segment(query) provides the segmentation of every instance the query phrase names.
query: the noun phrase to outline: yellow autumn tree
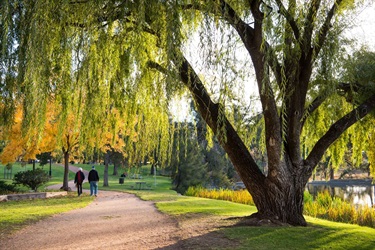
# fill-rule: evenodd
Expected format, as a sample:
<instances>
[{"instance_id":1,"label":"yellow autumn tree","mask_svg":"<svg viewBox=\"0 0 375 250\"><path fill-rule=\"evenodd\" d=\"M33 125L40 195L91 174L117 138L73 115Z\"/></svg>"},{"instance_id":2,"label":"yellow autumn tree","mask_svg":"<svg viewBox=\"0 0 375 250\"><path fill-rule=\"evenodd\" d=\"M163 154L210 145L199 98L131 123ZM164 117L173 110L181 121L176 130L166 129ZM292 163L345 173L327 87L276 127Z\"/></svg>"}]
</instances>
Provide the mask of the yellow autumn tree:
<instances>
[{"instance_id":1,"label":"yellow autumn tree","mask_svg":"<svg viewBox=\"0 0 375 250\"><path fill-rule=\"evenodd\" d=\"M36 155L45 152L52 152L57 150L63 153L62 154L64 159L64 173L63 184L61 189L68 190L69 172L69 162L71 157L75 154L79 154L80 121L73 114L69 114L66 116L62 115L61 110L53 102L49 102L45 118L41 127L28 127L27 132L23 128L23 112L21 107L18 107L14 117L14 122L10 129L2 133L2 138L5 142L5 146L0 155L0 161L4 164L21 160L35 159Z\"/></svg>"},{"instance_id":2,"label":"yellow autumn tree","mask_svg":"<svg viewBox=\"0 0 375 250\"><path fill-rule=\"evenodd\" d=\"M43 152L47 152L52 151L55 147L55 140L51 140L56 136L56 124L50 120L46 120L45 123L44 128L42 132L35 128L29 128L27 132L23 128L23 111L22 107L18 107L14 117L14 121L12 126L7 130L3 130L2 134L0 134L2 140L4 140L6 145L0 155L0 160L4 165L10 162L21 161L26 161L30 159L35 159L36 155Z\"/></svg>"}]
</instances>

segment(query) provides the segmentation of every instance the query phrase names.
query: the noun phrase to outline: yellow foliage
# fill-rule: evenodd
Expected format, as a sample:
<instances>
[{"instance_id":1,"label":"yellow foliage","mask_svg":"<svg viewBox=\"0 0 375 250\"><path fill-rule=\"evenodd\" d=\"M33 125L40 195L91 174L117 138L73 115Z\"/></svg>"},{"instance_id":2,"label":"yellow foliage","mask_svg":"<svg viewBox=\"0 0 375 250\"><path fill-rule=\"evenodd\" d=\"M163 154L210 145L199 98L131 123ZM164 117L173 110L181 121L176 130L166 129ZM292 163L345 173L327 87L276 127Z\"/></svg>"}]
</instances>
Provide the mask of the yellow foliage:
<instances>
[{"instance_id":1,"label":"yellow foliage","mask_svg":"<svg viewBox=\"0 0 375 250\"><path fill-rule=\"evenodd\" d=\"M19 157L28 156L31 154L27 150L27 145L28 139L22 136L22 109L18 108L15 114L14 119L14 124L8 132L8 134L2 134L2 140L6 141L6 145L0 155L0 161L4 164L11 162L15 162Z\"/></svg>"},{"instance_id":2,"label":"yellow foliage","mask_svg":"<svg viewBox=\"0 0 375 250\"><path fill-rule=\"evenodd\" d=\"M14 122L7 135L3 135L2 139L6 141L6 145L0 155L0 161L4 164L21 160L35 159L36 155L41 153L54 151L58 146L57 137L59 121L56 107L51 102L47 107L46 119L44 120L44 124L41 129L34 127L29 128L28 131L23 131L23 114L22 107L18 107L14 117ZM64 137L68 139L68 136ZM64 145L65 146L66 144L66 140Z\"/></svg>"},{"instance_id":3,"label":"yellow foliage","mask_svg":"<svg viewBox=\"0 0 375 250\"><path fill-rule=\"evenodd\" d=\"M254 205L254 202L251 195L250 194L247 190L239 190L235 191L235 190L222 189L216 190L217 189L211 190L205 189L201 187L189 187L185 195L192 196L206 198L229 201L244 204L250 205Z\"/></svg>"}]
</instances>

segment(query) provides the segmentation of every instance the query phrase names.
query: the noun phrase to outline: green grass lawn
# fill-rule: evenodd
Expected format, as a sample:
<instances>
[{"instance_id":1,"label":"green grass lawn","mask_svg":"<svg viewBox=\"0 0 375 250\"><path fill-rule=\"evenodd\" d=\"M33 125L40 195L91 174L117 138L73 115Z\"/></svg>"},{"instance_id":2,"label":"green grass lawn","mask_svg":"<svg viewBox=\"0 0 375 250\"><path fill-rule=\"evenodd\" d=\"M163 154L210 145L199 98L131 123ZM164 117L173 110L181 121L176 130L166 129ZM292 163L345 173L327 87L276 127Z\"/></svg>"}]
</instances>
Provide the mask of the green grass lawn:
<instances>
[{"instance_id":1,"label":"green grass lawn","mask_svg":"<svg viewBox=\"0 0 375 250\"><path fill-rule=\"evenodd\" d=\"M15 201L0 202L0 238L5 235L26 225L47 217L56 214L84 207L91 203L94 199L88 195L84 194L78 198L75 193L69 193L68 196L45 199L39 199Z\"/></svg>"},{"instance_id":2,"label":"green grass lawn","mask_svg":"<svg viewBox=\"0 0 375 250\"><path fill-rule=\"evenodd\" d=\"M222 230L225 235L229 238L241 242L241 246L235 249L354 249L375 249L375 230L370 228L340 223L329 222L329 221L306 217L309 225L306 227L233 227Z\"/></svg>"},{"instance_id":3,"label":"green grass lawn","mask_svg":"<svg viewBox=\"0 0 375 250\"><path fill-rule=\"evenodd\" d=\"M308 223L308 227L274 227L268 226L256 227L238 226L219 229L226 237L240 243L238 247L231 247L231 249L289 249L370 249L375 249L375 229L342 223L338 223L306 216L306 219ZM170 199L167 201L160 201L156 203L157 208L163 212L175 215L194 213L209 215L216 215L233 217L242 216L246 216L256 212L256 207L224 201L193 197L178 196L176 199Z\"/></svg>"},{"instance_id":4,"label":"green grass lawn","mask_svg":"<svg viewBox=\"0 0 375 250\"><path fill-rule=\"evenodd\" d=\"M375 249L375 229L342 223L337 223L310 217L306 217L308 227L271 227L267 226L255 227L238 226L218 229L224 236L238 243L236 247L231 246L230 249ZM134 193L142 199L154 201L160 211L176 216L195 213L205 216L224 216L231 217L246 216L256 212L256 207L224 201L182 196L171 190L171 178L150 175L148 166L137 171L144 176L142 180L126 178L124 184L119 184L119 177L109 174L109 187L102 187L104 166L96 166L100 176L99 190L108 190ZM50 215L85 206L93 200L85 195L80 199L73 192L72 195L64 198L15 202L6 202L0 203L0 234L20 227L28 223ZM55 166L52 171L54 176L48 184L62 183L62 167ZM134 190L136 181L143 181L151 186L151 190ZM77 165L87 170L91 170L91 165ZM85 189L89 188L89 184L84 184ZM71 174L70 179L75 175Z\"/></svg>"}]
</instances>

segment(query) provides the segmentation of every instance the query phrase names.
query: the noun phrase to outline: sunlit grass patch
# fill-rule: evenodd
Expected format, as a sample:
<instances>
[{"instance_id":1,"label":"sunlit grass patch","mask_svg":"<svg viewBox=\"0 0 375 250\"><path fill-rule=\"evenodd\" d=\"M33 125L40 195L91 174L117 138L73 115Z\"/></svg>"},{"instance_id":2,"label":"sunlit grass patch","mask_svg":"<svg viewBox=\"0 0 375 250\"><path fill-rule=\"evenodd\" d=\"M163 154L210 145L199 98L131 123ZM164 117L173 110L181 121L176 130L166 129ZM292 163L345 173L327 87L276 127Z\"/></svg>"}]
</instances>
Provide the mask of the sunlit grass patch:
<instances>
[{"instance_id":1,"label":"sunlit grass patch","mask_svg":"<svg viewBox=\"0 0 375 250\"><path fill-rule=\"evenodd\" d=\"M8 233L16 229L25 224L33 222L52 215L61 213L76 209L85 207L93 201L93 198L85 194L79 197L77 197L75 193L71 193L66 196L46 199L40 199L26 200L16 201L0 202L0 234Z\"/></svg>"},{"instance_id":2,"label":"sunlit grass patch","mask_svg":"<svg viewBox=\"0 0 375 250\"><path fill-rule=\"evenodd\" d=\"M162 211L171 214L180 215L178 214L197 213L210 214L214 215L229 216L246 216L251 214L257 211L255 207L247 205L225 201L208 199L202 198L182 196L173 201L160 202L156 203L157 208Z\"/></svg>"},{"instance_id":3,"label":"sunlit grass patch","mask_svg":"<svg viewBox=\"0 0 375 250\"><path fill-rule=\"evenodd\" d=\"M231 227L221 231L231 239L240 241L242 246L237 249L324 249L374 249L375 243L375 229L360 226L334 222L310 217L306 217L308 223L308 227Z\"/></svg>"}]
</instances>

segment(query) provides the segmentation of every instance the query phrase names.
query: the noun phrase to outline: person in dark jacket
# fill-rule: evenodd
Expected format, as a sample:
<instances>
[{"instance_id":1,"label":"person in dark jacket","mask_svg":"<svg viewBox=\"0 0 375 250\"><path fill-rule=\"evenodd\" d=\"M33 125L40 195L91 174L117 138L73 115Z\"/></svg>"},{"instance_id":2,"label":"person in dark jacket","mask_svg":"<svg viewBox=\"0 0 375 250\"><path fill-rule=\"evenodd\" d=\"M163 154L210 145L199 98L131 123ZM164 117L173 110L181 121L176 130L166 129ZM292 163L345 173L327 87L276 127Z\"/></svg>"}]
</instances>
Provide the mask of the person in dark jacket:
<instances>
[{"instance_id":1,"label":"person in dark jacket","mask_svg":"<svg viewBox=\"0 0 375 250\"><path fill-rule=\"evenodd\" d=\"M76 184L78 196L80 196L82 193L82 184L85 178L85 176L83 172L82 173L82 168L79 168L79 169L76 173L74 181L75 185Z\"/></svg>"},{"instance_id":2,"label":"person in dark jacket","mask_svg":"<svg viewBox=\"0 0 375 250\"><path fill-rule=\"evenodd\" d=\"M91 197L93 195L97 196L98 192L98 187L99 177L98 173L95 169L95 166L92 166L92 168L89 173L88 178L88 180L90 184L90 193Z\"/></svg>"}]
</instances>

